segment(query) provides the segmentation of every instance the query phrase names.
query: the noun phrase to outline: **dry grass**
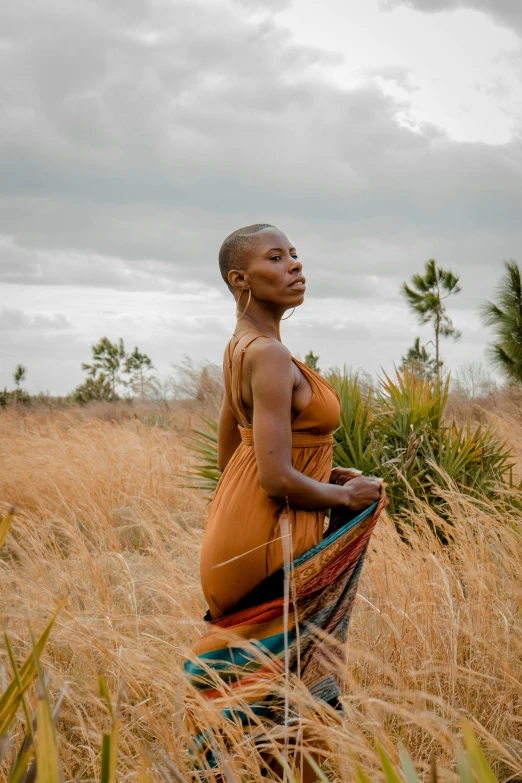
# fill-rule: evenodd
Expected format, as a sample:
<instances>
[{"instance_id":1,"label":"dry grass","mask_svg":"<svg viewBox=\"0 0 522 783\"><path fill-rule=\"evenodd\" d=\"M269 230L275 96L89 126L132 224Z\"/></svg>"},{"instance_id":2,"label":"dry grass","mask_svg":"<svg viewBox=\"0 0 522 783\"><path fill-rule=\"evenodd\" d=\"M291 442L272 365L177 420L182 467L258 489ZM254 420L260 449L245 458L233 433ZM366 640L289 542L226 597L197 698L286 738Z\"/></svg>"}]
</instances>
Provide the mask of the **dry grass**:
<instances>
[{"instance_id":1,"label":"dry grass","mask_svg":"<svg viewBox=\"0 0 522 783\"><path fill-rule=\"evenodd\" d=\"M97 694L97 673L106 674L113 693L121 698L119 779L160 781L160 773L150 760L161 748L189 778L183 717L184 679L182 669L184 651L199 632L203 606L198 579L198 558L207 508L205 498L181 487L178 475L188 463L184 440L194 416L187 409L169 415L139 411L150 423L145 425L132 409L0 412L0 512L16 501L19 510L13 530L0 554L0 611L22 656L28 650L27 618L38 632L62 596L69 595L44 657L53 694L66 687L60 722L65 779L98 780L99 739L108 719ZM388 519L381 522L373 539L351 625L347 672L346 714L341 726L327 729L336 760L327 764L329 780L353 780L353 755L361 760L372 780L378 779L372 737L376 735L393 754L393 743L402 740L421 769L426 768L432 753L448 766L462 713L472 718L500 780L522 780L522 514L472 502L456 494L450 497L455 536L453 545L442 549L430 533L428 512L420 507L406 541L401 539ZM254 755L238 745L234 769L242 760L257 780ZM508 410L510 438L522 443L522 426ZM8 669L6 654L1 650L0 665Z\"/></svg>"}]
</instances>

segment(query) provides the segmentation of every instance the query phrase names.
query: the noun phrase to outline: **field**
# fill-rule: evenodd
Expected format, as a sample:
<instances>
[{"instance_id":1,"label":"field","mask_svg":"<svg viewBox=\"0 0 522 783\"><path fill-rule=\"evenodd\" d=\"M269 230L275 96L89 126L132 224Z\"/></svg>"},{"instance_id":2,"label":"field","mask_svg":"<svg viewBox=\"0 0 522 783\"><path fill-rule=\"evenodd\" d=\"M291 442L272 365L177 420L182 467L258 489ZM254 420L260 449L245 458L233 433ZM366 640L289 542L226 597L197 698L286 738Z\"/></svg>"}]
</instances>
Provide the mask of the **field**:
<instances>
[{"instance_id":1,"label":"field","mask_svg":"<svg viewBox=\"0 0 522 783\"><path fill-rule=\"evenodd\" d=\"M38 633L62 597L68 596L43 658L52 697L64 696L58 723L65 780L98 780L101 734L108 726L108 713L98 694L97 674L105 674L114 698L120 702L118 770L120 780L157 781L165 755L190 780L183 714L185 686L182 668L185 649L202 630L201 618L205 610L199 586L198 561L208 502L198 491L184 488L182 474L190 462L187 439L199 412L186 406L165 412L109 405L90 409L55 410L48 408L0 411L0 513L16 502L18 509L12 530L0 554L0 620L4 620L20 659L29 653L28 621ZM379 779L373 738L377 737L394 759L398 739L407 747L420 771L427 771L433 756L444 779L454 779L451 767L463 715L470 720L500 781L522 779L522 513L503 506L501 497L495 506L470 500L456 493L449 495L454 541L443 548L430 532L429 511L420 505L401 539L390 519L381 520L372 542L352 620L348 652L346 712L342 726L330 731L337 758L325 765L330 780L352 781L355 757L373 781ZM489 411L522 465L522 421L516 398L507 397L489 405ZM253 780L259 779L249 749L238 746L234 764L250 765ZM467 403L454 401L453 415L480 414ZM0 650L0 680L10 669L4 648Z\"/></svg>"}]
</instances>

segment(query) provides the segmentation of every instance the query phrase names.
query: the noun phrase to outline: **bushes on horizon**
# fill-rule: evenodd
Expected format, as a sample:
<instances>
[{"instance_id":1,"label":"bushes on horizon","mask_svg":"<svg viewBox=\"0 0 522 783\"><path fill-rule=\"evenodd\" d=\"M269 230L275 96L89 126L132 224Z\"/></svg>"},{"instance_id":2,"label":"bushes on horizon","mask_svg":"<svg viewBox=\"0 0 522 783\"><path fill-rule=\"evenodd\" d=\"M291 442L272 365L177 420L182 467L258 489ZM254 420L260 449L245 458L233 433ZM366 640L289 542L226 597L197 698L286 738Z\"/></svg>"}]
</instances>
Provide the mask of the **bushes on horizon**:
<instances>
[{"instance_id":1,"label":"bushes on horizon","mask_svg":"<svg viewBox=\"0 0 522 783\"><path fill-rule=\"evenodd\" d=\"M31 396L25 390L18 388L11 390L6 389L0 390L0 407L6 407L9 405L17 404L27 406L31 404Z\"/></svg>"}]
</instances>

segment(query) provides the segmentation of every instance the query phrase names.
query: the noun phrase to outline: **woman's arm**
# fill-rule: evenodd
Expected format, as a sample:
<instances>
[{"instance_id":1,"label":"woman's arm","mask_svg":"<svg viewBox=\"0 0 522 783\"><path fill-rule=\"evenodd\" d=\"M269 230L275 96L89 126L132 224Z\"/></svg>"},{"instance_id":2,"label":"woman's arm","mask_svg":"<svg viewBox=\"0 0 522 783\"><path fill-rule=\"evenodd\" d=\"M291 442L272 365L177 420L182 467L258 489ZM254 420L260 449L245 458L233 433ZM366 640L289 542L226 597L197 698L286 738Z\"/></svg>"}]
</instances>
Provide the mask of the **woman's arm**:
<instances>
[{"instance_id":1,"label":"woman's arm","mask_svg":"<svg viewBox=\"0 0 522 783\"><path fill-rule=\"evenodd\" d=\"M220 413L218 428L218 465L220 470L224 471L233 454L241 442L241 437L238 428L236 419L229 405L227 394L225 393Z\"/></svg>"},{"instance_id":2,"label":"woman's arm","mask_svg":"<svg viewBox=\"0 0 522 783\"><path fill-rule=\"evenodd\" d=\"M381 483L379 479L361 477L353 478L344 485L322 483L304 475L292 467L292 441L291 418L292 396L294 382L291 354L281 343L264 341L251 349L248 363L253 402L253 436L261 487L274 499L283 500L287 497L290 504L305 509L319 509L345 505L355 511L368 507L379 498Z\"/></svg>"}]
</instances>

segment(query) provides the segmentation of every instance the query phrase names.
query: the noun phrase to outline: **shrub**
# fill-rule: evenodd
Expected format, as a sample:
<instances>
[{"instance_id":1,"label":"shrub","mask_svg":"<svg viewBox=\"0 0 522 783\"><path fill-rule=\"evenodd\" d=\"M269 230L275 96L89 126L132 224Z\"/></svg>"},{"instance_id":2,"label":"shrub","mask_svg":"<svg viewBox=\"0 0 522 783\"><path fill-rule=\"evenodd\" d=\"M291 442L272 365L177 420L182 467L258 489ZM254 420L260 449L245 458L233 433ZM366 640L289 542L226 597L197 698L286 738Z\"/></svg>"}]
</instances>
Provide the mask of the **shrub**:
<instances>
[{"instance_id":1,"label":"shrub","mask_svg":"<svg viewBox=\"0 0 522 783\"><path fill-rule=\"evenodd\" d=\"M478 497L495 498L500 487L513 488L513 466L511 454L490 425L446 424L444 419L449 389L449 378L442 384L414 375L406 368L402 373L397 372L395 378L385 375L376 388L361 382L358 375L335 370L327 378L339 395L341 406L340 423L334 434L334 464L343 467L357 467L367 475L378 475L387 482L391 513L415 506L416 499L421 499L442 513L444 503L437 488L457 487L462 492ZM217 462L217 425L214 420L206 419L207 430L197 429L190 445L201 461L192 470L193 486L209 491L214 491L220 474Z\"/></svg>"},{"instance_id":2,"label":"shrub","mask_svg":"<svg viewBox=\"0 0 522 783\"><path fill-rule=\"evenodd\" d=\"M494 499L499 486L513 487L511 454L490 425L471 426L469 421L464 425L446 424L444 419L449 387L449 377L441 386L434 380L423 379L405 370L392 378L386 375L377 388L362 391L356 374L334 372L328 378L339 395L342 411L339 427L334 434L335 442L334 455L335 463L344 467L359 467L366 474L377 474L387 481L392 513L412 505L416 496L440 511L441 499L436 487L448 488L452 484L462 492Z\"/></svg>"},{"instance_id":3,"label":"shrub","mask_svg":"<svg viewBox=\"0 0 522 783\"><path fill-rule=\"evenodd\" d=\"M22 405L27 406L31 405L31 396L23 389L8 390L5 388L0 391L0 407L6 407L9 405Z\"/></svg>"}]
</instances>

